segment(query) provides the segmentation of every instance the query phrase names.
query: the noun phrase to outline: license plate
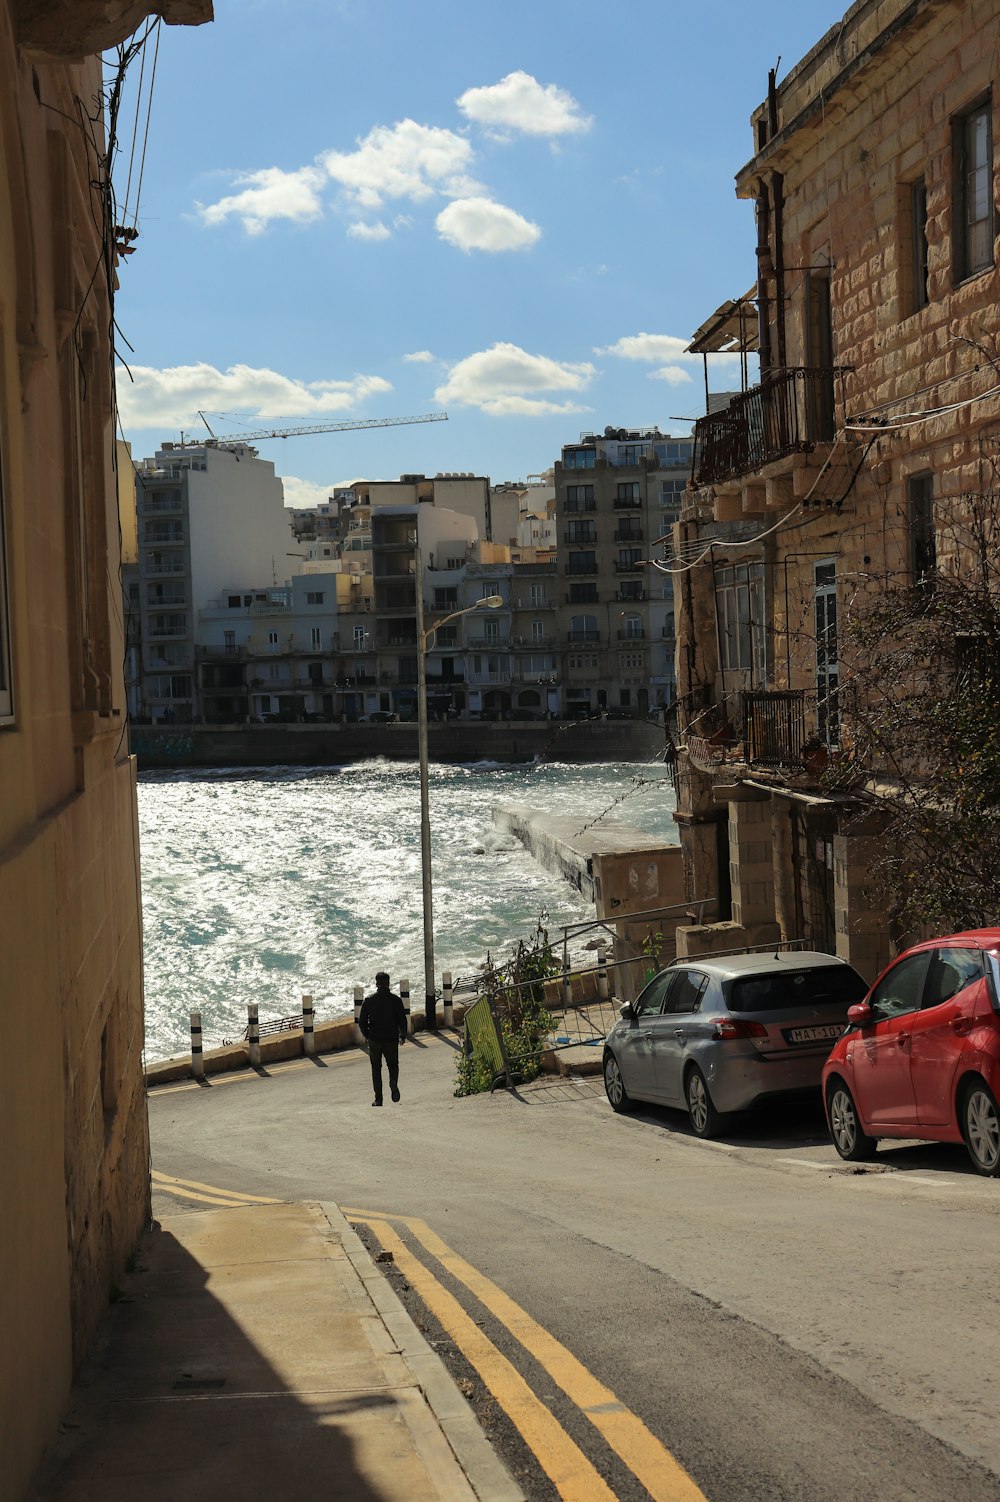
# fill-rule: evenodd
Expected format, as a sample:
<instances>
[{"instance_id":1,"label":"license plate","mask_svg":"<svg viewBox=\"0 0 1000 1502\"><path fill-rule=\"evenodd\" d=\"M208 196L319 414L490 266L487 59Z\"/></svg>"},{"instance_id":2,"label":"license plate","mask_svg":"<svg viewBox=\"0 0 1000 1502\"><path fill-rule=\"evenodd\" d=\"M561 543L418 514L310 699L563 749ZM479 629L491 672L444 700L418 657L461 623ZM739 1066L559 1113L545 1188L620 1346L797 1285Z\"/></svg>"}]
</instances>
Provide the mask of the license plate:
<instances>
[{"instance_id":1,"label":"license plate","mask_svg":"<svg viewBox=\"0 0 1000 1502\"><path fill-rule=\"evenodd\" d=\"M838 1038L844 1030L843 1024L830 1024L795 1028L789 1029L785 1035L789 1043L802 1043L823 1040L830 1040Z\"/></svg>"}]
</instances>

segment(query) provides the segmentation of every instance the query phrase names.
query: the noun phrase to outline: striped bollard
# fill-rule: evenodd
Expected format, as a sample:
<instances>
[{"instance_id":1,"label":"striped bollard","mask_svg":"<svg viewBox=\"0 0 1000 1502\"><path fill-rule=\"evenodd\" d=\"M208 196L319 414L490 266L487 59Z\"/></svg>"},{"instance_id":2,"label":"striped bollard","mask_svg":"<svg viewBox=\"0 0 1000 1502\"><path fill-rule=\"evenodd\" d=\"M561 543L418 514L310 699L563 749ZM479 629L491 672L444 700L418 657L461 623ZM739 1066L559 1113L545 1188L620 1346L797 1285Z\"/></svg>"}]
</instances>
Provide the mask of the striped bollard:
<instances>
[{"instance_id":1,"label":"striped bollard","mask_svg":"<svg viewBox=\"0 0 1000 1502\"><path fill-rule=\"evenodd\" d=\"M410 986L408 977L402 977L400 980L400 996L406 1016L407 1028L407 1034L411 1035L413 1031L410 996Z\"/></svg>"},{"instance_id":2,"label":"striped bollard","mask_svg":"<svg viewBox=\"0 0 1000 1502\"><path fill-rule=\"evenodd\" d=\"M252 1067L259 1067L261 1062L258 1003L248 1003L247 1011L248 1019L248 1032L249 1062Z\"/></svg>"},{"instance_id":3,"label":"striped bollard","mask_svg":"<svg viewBox=\"0 0 1000 1502\"><path fill-rule=\"evenodd\" d=\"M451 971L443 971L442 976L442 986L443 1004L444 1026L450 1028L454 1026L452 975Z\"/></svg>"},{"instance_id":4,"label":"striped bollard","mask_svg":"<svg viewBox=\"0 0 1000 1502\"><path fill-rule=\"evenodd\" d=\"M355 1042L360 1045L364 1040L360 1028L360 1019L361 1009L364 998L364 991L363 986L356 984L354 988L354 1010L355 1032Z\"/></svg>"},{"instance_id":5,"label":"striped bollard","mask_svg":"<svg viewBox=\"0 0 1000 1502\"><path fill-rule=\"evenodd\" d=\"M570 1009L572 1001L572 987L570 973L570 965L568 953L564 951L562 963L562 991L563 1005L566 1010Z\"/></svg>"},{"instance_id":6,"label":"striped bollard","mask_svg":"<svg viewBox=\"0 0 1000 1502\"><path fill-rule=\"evenodd\" d=\"M602 939L598 944L597 958L598 970L597 982L598 990L598 998L602 1001L609 1000L609 982L607 962L607 946L606 941Z\"/></svg>"},{"instance_id":7,"label":"striped bollard","mask_svg":"<svg viewBox=\"0 0 1000 1502\"><path fill-rule=\"evenodd\" d=\"M203 1078L205 1073L204 1064L201 1016L200 1011L191 1011L190 1016L191 1046L191 1061L192 1073L195 1078Z\"/></svg>"},{"instance_id":8,"label":"striped bollard","mask_svg":"<svg viewBox=\"0 0 1000 1502\"><path fill-rule=\"evenodd\" d=\"M315 1018L312 995L303 995L302 1000L303 1034L303 1053L307 1056L313 1056L315 1052L315 1035L314 1028Z\"/></svg>"}]
</instances>

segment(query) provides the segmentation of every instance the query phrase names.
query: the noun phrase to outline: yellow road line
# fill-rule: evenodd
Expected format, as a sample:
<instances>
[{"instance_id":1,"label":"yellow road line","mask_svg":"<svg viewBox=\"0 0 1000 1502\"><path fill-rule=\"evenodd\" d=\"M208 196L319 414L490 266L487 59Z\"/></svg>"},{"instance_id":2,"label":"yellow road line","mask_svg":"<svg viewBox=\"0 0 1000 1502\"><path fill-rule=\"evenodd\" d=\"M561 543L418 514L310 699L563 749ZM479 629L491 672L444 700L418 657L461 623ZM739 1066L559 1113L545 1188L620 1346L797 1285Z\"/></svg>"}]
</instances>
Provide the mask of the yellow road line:
<instances>
[{"instance_id":1,"label":"yellow road line","mask_svg":"<svg viewBox=\"0 0 1000 1502\"><path fill-rule=\"evenodd\" d=\"M294 1062L268 1067L266 1076L261 1076L254 1070L246 1070L212 1076L211 1088L220 1085L252 1081L295 1070L305 1068L309 1060L299 1060ZM157 1096L188 1091L200 1090L205 1087L196 1081L172 1086L152 1086L149 1094Z\"/></svg>"},{"instance_id":2,"label":"yellow road line","mask_svg":"<svg viewBox=\"0 0 1000 1502\"><path fill-rule=\"evenodd\" d=\"M239 1202L210 1195L201 1194L174 1186L153 1184L153 1188L177 1198L228 1208L240 1208Z\"/></svg>"},{"instance_id":3,"label":"yellow road line","mask_svg":"<svg viewBox=\"0 0 1000 1502\"><path fill-rule=\"evenodd\" d=\"M613 1493L593 1466L512 1365L483 1334L454 1297L407 1248L395 1230L385 1222L359 1216L385 1248L392 1252L395 1264L476 1371L512 1421L565 1502L615 1502Z\"/></svg>"},{"instance_id":4,"label":"yellow road line","mask_svg":"<svg viewBox=\"0 0 1000 1502\"><path fill-rule=\"evenodd\" d=\"M197 1179L177 1179L169 1173L162 1173L157 1169L151 1169L150 1174L155 1190L162 1190L166 1194L178 1194L187 1200L206 1200L212 1205L281 1205L282 1200L275 1200L265 1194L243 1194L236 1190L221 1190L214 1184L198 1184ZM201 1189L201 1194L193 1193Z\"/></svg>"},{"instance_id":5,"label":"yellow road line","mask_svg":"<svg viewBox=\"0 0 1000 1502\"><path fill-rule=\"evenodd\" d=\"M414 1237L501 1322L579 1408L657 1502L705 1502L703 1493L675 1458L636 1415L631 1412L611 1390L603 1385L579 1360L496 1285L446 1245L423 1220L405 1216L389 1217L405 1225ZM367 1214L344 1209L345 1215Z\"/></svg>"}]
</instances>

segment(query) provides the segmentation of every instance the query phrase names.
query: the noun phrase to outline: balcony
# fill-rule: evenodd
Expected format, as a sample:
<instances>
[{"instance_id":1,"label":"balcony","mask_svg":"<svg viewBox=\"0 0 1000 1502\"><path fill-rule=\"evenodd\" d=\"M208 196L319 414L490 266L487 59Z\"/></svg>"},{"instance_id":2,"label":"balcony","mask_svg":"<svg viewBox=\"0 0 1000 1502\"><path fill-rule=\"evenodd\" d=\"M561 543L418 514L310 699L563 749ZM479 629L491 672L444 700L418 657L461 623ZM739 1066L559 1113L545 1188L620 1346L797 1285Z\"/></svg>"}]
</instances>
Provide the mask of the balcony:
<instances>
[{"instance_id":1,"label":"balcony","mask_svg":"<svg viewBox=\"0 0 1000 1502\"><path fill-rule=\"evenodd\" d=\"M615 572L620 574L625 573L634 573L641 572L643 568L643 563L641 559L634 560L615 560L614 564Z\"/></svg>"},{"instance_id":2,"label":"balcony","mask_svg":"<svg viewBox=\"0 0 1000 1502\"><path fill-rule=\"evenodd\" d=\"M547 597L540 599L530 599L518 598L514 603L514 608L520 610L537 610L544 609L548 610L556 608L558 602L552 597Z\"/></svg>"},{"instance_id":3,"label":"balcony","mask_svg":"<svg viewBox=\"0 0 1000 1502\"><path fill-rule=\"evenodd\" d=\"M592 499L587 501L566 501L563 508L565 514L569 515L593 513L597 510L596 499Z\"/></svg>"},{"instance_id":4,"label":"balcony","mask_svg":"<svg viewBox=\"0 0 1000 1502\"><path fill-rule=\"evenodd\" d=\"M804 694L803 690L752 690L741 693L741 702L745 759L750 766L785 768L802 766L802 749L805 739L805 715Z\"/></svg>"},{"instance_id":5,"label":"balcony","mask_svg":"<svg viewBox=\"0 0 1000 1502\"><path fill-rule=\"evenodd\" d=\"M596 559L594 562L585 566L581 566L577 564L568 564L564 565L564 572L566 576L573 577L592 577L597 575L599 571Z\"/></svg>"},{"instance_id":6,"label":"balcony","mask_svg":"<svg viewBox=\"0 0 1000 1502\"><path fill-rule=\"evenodd\" d=\"M179 491L171 492L167 491L160 494L146 494L138 507L139 515L154 515L167 513L176 514L181 512L183 507L182 497Z\"/></svg>"},{"instance_id":7,"label":"balcony","mask_svg":"<svg viewBox=\"0 0 1000 1502\"><path fill-rule=\"evenodd\" d=\"M847 373L842 367L820 368L790 367L770 375L760 384L737 396L725 409L697 420L692 476L695 486L706 486L740 478L792 454L812 452L818 444L831 443L835 434L834 378Z\"/></svg>"},{"instance_id":8,"label":"balcony","mask_svg":"<svg viewBox=\"0 0 1000 1502\"><path fill-rule=\"evenodd\" d=\"M613 505L614 509L629 509L633 510L642 508L643 502L640 495L628 496L616 495L613 501Z\"/></svg>"},{"instance_id":9,"label":"balcony","mask_svg":"<svg viewBox=\"0 0 1000 1502\"><path fill-rule=\"evenodd\" d=\"M553 635L546 635L538 637L532 637L516 636L511 639L511 644L513 648L520 650L544 651L553 649L557 644L557 638Z\"/></svg>"},{"instance_id":10,"label":"balcony","mask_svg":"<svg viewBox=\"0 0 1000 1502\"><path fill-rule=\"evenodd\" d=\"M644 643L646 636L645 628L632 628L632 629L617 630L617 639L621 642L631 642Z\"/></svg>"},{"instance_id":11,"label":"balcony","mask_svg":"<svg viewBox=\"0 0 1000 1502\"><path fill-rule=\"evenodd\" d=\"M506 635L495 637L491 636L469 637L465 646L467 651L486 653L502 651L507 652L510 646L510 637Z\"/></svg>"},{"instance_id":12,"label":"balcony","mask_svg":"<svg viewBox=\"0 0 1000 1502\"><path fill-rule=\"evenodd\" d=\"M467 680L469 687L507 685L511 684L511 673L510 668L499 670L493 670L469 671Z\"/></svg>"},{"instance_id":13,"label":"balcony","mask_svg":"<svg viewBox=\"0 0 1000 1502\"><path fill-rule=\"evenodd\" d=\"M614 531L614 541L618 543L639 542L643 541L643 531L641 527L633 528L619 528Z\"/></svg>"},{"instance_id":14,"label":"balcony","mask_svg":"<svg viewBox=\"0 0 1000 1502\"><path fill-rule=\"evenodd\" d=\"M578 529L570 527L563 531L563 543L577 546L586 545L595 545L597 540L596 528L586 529Z\"/></svg>"},{"instance_id":15,"label":"balcony","mask_svg":"<svg viewBox=\"0 0 1000 1502\"><path fill-rule=\"evenodd\" d=\"M646 592L641 586L635 587L631 587L627 584L619 587L616 592L616 601L625 603L642 602L647 599Z\"/></svg>"},{"instance_id":16,"label":"balcony","mask_svg":"<svg viewBox=\"0 0 1000 1502\"><path fill-rule=\"evenodd\" d=\"M185 573L185 562L183 554L179 553L167 554L143 553L141 564L141 575L145 578L172 575L181 575Z\"/></svg>"},{"instance_id":17,"label":"balcony","mask_svg":"<svg viewBox=\"0 0 1000 1502\"><path fill-rule=\"evenodd\" d=\"M567 641L573 644L598 644L600 641L600 634L599 630L591 629L581 629L575 630L571 629L567 634Z\"/></svg>"}]
</instances>

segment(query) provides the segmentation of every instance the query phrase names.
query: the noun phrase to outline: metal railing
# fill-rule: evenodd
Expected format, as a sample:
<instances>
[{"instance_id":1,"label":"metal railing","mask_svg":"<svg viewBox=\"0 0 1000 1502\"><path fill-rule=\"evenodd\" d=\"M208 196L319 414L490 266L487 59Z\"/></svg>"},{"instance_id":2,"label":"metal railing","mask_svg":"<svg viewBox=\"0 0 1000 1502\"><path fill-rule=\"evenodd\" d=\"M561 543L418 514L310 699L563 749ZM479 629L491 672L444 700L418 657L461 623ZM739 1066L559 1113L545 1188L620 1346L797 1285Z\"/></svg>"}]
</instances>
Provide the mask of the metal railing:
<instances>
[{"instance_id":1,"label":"metal railing","mask_svg":"<svg viewBox=\"0 0 1000 1502\"><path fill-rule=\"evenodd\" d=\"M749 765L776 767L802 766L802 746L805 740L805 707L803 690L752 690L741 693L741 705L745 759Z\"/></svg>"},{"instance_id":2,"label":"metal railing","mask_svg":"<svg viewBox=\"0 0 1000 1502\"><path fill-rule=\"evenodd\" d=\"M819 443L832 442L835 432L834 378L845 373L842 367L814 368L790 367L772 374L758 385L735 397L724 409L696 420L692 480L697 487L744 476L793 453L810 451Z\"/></svg>"}]
</instances>

